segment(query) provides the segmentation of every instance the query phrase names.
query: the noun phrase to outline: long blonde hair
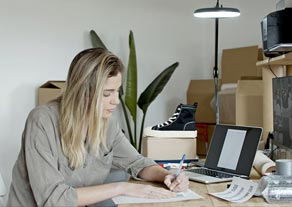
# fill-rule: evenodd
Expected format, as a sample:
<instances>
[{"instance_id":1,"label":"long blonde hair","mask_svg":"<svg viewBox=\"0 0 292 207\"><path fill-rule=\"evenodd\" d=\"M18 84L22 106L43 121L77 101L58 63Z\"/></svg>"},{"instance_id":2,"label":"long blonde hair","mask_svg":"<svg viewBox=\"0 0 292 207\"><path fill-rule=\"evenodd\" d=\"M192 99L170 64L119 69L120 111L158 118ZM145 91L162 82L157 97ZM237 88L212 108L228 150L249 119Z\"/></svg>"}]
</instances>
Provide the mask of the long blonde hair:
<instances>
[{"instance_id":1,"label":"long blonde hair","mask_svg":"<svg viewBox=\"0 0 292 207\"><path fill-rule=\"evenodd\" d=\"M104 87L106 80L110 77L115 76L123 71L123 65L120 59L107 50L100 48L91 48L83 51L76 55L71 64L69 70L66 83L66 86L60 102L60 123L61 143L63 152L69 161L69 166L73 169L83 166L86 158L87 150L98 156L99 152L99 148L101 144L106 148L106 135L107 119L102 117L102 100Z\"/></svg>"}]
</instances>

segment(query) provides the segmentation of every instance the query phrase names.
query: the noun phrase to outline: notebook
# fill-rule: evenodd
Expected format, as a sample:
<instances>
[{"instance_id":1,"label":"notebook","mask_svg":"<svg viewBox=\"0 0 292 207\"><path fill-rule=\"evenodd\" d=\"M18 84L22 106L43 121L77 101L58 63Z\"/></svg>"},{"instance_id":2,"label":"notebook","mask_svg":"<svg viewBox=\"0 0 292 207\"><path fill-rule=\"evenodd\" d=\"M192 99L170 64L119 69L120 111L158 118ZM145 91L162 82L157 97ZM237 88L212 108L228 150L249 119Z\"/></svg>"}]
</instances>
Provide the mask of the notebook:
<instances>
[{"instance_id":1,"label":"notebook","mask_svg":"<svg viewBox=\"0 0 292 207\"><path fill-rule=\"evenodd\" d=\"M189 177L190 180L196 181L204 183L215 183L222 182L231 181L234 176L248 179L252 168L255 156L261 136L262 132L262 128L258 127L227 125L218 124L215 128L213 134L212 140L207 154L205 163L203 167L195 167L190 169L186 169L185 172ZM207 176L205 170L208 175Z\"/></svg>"}]
</instances>

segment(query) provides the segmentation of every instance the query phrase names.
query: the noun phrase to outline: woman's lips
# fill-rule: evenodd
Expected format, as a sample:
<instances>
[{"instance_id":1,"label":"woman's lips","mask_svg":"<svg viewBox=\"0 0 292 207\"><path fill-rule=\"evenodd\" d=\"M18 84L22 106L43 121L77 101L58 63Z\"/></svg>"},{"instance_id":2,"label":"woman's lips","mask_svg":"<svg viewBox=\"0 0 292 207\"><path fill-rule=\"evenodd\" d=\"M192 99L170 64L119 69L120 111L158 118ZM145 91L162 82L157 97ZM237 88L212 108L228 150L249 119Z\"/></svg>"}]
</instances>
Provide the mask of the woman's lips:
<instances>
[{"instance_id":1,"label":"woman's lips","mask_svg":"<svg viewBox=\"0 0 292 207\"><path fill-rule=\"evenodd\" d=\"M108 112L113 113L115 109L107 109Z\"/></svg>"}]
</instances>

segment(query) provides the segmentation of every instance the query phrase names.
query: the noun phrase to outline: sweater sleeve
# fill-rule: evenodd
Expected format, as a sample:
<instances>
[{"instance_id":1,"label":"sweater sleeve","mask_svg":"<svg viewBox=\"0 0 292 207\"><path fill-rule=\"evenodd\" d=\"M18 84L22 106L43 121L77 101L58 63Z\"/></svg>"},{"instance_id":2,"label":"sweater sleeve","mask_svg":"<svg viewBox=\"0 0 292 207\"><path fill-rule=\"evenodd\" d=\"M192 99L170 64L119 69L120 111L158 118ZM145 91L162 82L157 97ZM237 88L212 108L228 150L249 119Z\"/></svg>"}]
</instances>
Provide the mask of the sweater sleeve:
<instances>
[{"instance_id":1,"label":"sweater sleeve","mask_svg":"<svg viewBox=\"0 0 292 207\"><path fill-rule=\"evenodd\" d=\"M29 181L36 202L38 206L77 206L77 192L73 187L66 184L63 176L58 169L58 156L55 152L54 148L58 147L56 142L60 141L56 139L56 128L48 113L44 110L40 111L36 109L30 113L28 118L23 136L24 136L24 141L25 159Z\"/></svg>"},{"instance_id":2,"label":"sweater sleeve","mask_svg":"<svg viewBox=\"0 0 292 207\"><path fill-rule=\"evenodd\" d=\"M108 138L113 139L112 152L113 150L113 165L123 169L133 176L132 177L136 179L141 179L137 177L139 173L143 168L149 166L157 164L152 160L146 157L144 157L140 154L137 151L131 144L124 134L115 120L111 120L109 124L108 131Z\"/></svg>"}]
</instances>

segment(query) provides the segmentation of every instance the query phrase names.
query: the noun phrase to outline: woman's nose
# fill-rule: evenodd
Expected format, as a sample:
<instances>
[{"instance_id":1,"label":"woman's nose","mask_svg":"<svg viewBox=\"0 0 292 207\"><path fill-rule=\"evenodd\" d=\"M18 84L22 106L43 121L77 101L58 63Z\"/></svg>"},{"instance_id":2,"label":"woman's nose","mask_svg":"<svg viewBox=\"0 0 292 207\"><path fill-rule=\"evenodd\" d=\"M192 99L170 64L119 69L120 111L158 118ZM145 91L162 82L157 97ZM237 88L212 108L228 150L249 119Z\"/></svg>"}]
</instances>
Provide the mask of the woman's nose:
<instances>
[{"instance_id":1,"label":"woman's nose","mask_svg":"<svg viewBox=\"0 0 292 207\"><path fill-rule=\"evenodd\" d=\"M117 105L120 103L119 96L119 92L115 93L115 94L112 99L112 104Z\"/></svg>"}]
</instances>

